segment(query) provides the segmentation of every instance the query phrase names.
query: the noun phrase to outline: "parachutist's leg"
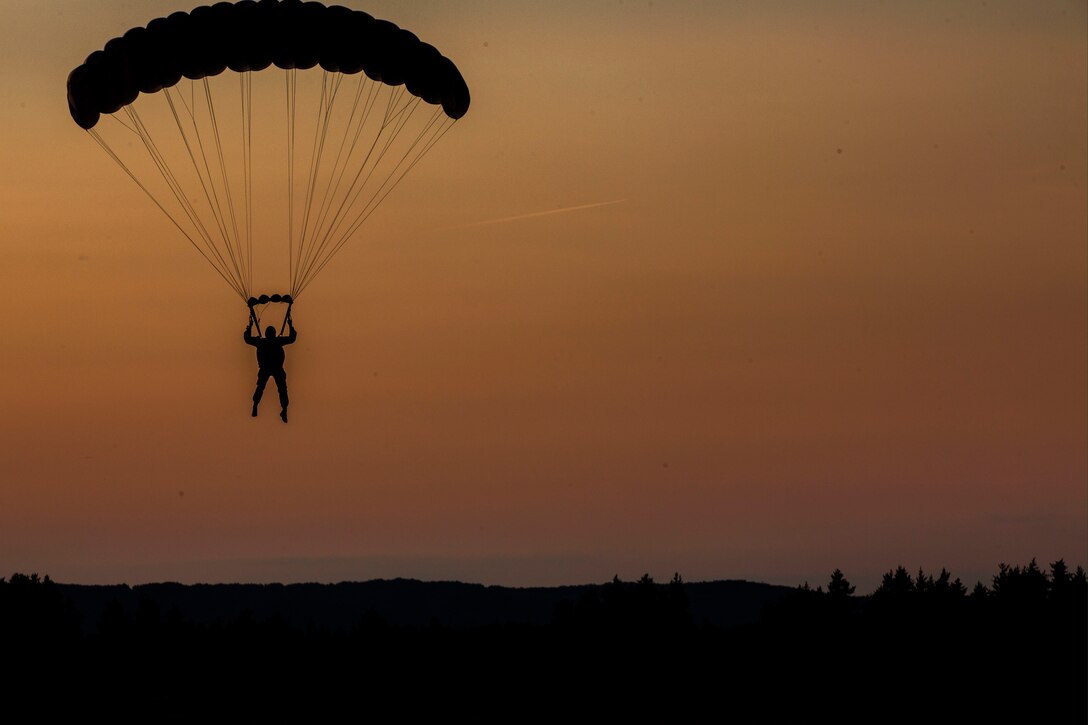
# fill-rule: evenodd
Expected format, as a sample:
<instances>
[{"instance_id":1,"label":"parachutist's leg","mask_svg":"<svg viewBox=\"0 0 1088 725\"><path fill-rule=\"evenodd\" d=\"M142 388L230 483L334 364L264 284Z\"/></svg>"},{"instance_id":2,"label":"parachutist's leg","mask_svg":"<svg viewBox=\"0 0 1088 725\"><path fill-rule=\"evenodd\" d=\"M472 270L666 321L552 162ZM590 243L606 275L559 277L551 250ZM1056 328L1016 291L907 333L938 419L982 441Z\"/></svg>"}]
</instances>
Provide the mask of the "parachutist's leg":
<instances>
[{"instance_id":1,"label":"parachutist's leg","mask_svg":"<svg viewBox=\"0 0 1088 725\"><path fill-rule=\"evenodd\" d=\"M288 407L289 403L287 384L287 376L285 370L281 369L272 373L275 379L278 391L282 411L285 413Z\"/></svg>"},{"instance_id":2,"label":"parachutist's leg","mask_svg":"<svg viewBox=\"0 0 1088 725\"><path fill-rule=\"evenodd\" d=\"M263 370L259 370L257 378L256 387L253 397L253 404L252 415L257 416L257 410L270 374Z\"/></svg>"}]
</instances>

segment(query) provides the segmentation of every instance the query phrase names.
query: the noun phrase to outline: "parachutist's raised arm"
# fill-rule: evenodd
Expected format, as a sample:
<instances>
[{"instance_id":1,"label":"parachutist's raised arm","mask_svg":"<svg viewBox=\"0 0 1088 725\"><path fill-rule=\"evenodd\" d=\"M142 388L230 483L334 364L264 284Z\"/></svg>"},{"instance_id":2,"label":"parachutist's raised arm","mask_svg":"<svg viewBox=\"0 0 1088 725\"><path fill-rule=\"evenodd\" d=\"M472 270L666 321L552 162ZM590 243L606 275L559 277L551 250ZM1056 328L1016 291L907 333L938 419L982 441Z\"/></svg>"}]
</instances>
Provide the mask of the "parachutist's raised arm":
<instances>
[{"instance_id":1,"label":"parachutist's raised arm","mask_svg":"<svg viewBox=\"0 0 1088 725\"><path fill-rule=\"evenodd\" d=\"M244 332L243 338L246 344L252 345L256 346L255 339L251 333L253 326L253 321L251 318Z\"/></svg>"},{"instance_id":2,"label":"parachutist's raised arm","mask_svg":"<svg viewBox=\"0 0 1088 725\"><path fill-rule=\"evenodd\" d=\"M290 317L288 317L287 322L289 329L289 333L288 338L285 344L291 344L295 342L297 338L297 333L293 325L293 323Z\"/></svg>"}]
</instances>

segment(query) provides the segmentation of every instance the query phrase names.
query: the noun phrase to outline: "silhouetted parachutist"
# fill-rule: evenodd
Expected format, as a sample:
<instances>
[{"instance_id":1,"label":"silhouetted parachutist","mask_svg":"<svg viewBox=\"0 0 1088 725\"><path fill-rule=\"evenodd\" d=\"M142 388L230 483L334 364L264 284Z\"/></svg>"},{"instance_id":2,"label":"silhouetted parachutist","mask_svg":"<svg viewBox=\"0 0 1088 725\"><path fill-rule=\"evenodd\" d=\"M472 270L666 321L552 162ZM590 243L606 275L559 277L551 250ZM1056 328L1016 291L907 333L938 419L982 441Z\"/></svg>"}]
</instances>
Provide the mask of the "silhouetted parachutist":
<instances>
[{"instance_id":1,"label":"silhouetted parachutist","mask_svg":"<svg viewBox=\"0 0 1088 725\"><path fill-rule=\"evenodd\" d=\"M286 373L283 367L285 359L284 346L295 343L297 335L289 312L286 321L290 331L288 336L278 336L274 326L267 326L264 337L254 337L251 333L255 322L251 318L244 334L244 342L257 348L258 374L253 399L252 416L257 417L259 404L269 377L274 378L278 390L281 407L280 417L283 422L287 422L287 409L289 404Z\"/></svg>"}]
</instances>

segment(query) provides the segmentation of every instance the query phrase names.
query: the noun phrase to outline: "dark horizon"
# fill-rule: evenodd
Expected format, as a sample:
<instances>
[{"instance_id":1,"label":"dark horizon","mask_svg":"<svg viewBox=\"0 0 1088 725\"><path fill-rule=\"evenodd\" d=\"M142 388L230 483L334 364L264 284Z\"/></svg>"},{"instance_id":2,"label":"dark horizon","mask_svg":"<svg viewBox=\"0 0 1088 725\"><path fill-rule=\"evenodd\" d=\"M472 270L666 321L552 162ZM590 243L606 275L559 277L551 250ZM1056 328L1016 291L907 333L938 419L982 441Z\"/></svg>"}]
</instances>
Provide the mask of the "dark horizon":
<instances>
[{"instance_id":1,"label":"dark horizon","mask_svg":"<svg viewBox=\"0 0 1088 725\"><path fill-rule=\"evenodd\" d=\"M320 720L344 716L366 702L365 716L381 722L415 722L422 718L481 722L610 716L698 723L732 718L790 723L833 708L836 722L917 721L921 705L927 722L1022 718L1035 722L1082 722L1088 706L1088 580L1057 562L1047 572L1032 564L998 569L991 590L968 590L947 575L891 571L874 594L863 598L837 569L824 586L789 589L739 582L720 586L641 580L574 588L547 602L535 592L448 583L388 582L334 585L148 585L139 588L66 586L21 574L0 582L0 634L8 660L25 665L13 677L31 693L59 686L72 695L56 704L56 712L103 713L124 704L180 721L210 709L282 717L287 713ZM48 680L27 676L45 667Z\"/></svg>"},{"instance_id":2,"label":"dark horizon","mask_svg":"<svg viewBox=\"0 0 1088 725\"><path fill-rule=\"evenodd\" d=\"M347 626L359 611L374 610L396 625L422 625L435 618L451 626L477 626L507 621L538 625L546 623L560 602L574 600L624 583L618 575L606 582L552 586L512 587L451 580L428 581L403 577L357 581L277 583L182 583L166 581L140 584L73 584L52 580L48 575L13 573L11 582L44 582L66 594L91 621L97 620L107 602L115 601L133 610L145 598L155 599L163 610L187 604L201 621L209 621L211 611L221 618L237 616L244 610L279 617L284 609L297 613L305 608L311 618L330 606L328 625ZM1001 593L1001 587L1030 580L1037 591L1048 586L1088 587L1085 570L1078 565L1073 570L1062 560L1040 566L1034 558L1023 566L1000 563L988 582L966 583L944 568L935 572L896 566L883 574L881 584L870 593L859 593L845 573L836 568L825 582L813 586L807 581L792 587L748 580L687 581L677 571L670 582L684 587L694 619L727 628L757 621L765 608L798 593L818 595L848 589L847 595L861 602L896 589L945 589L950 597L985 597ZM428 600L444 601L453 609L431 609ZM651 584L655 581L648 573L633 582Z\"/></svg>"}]
</instances>

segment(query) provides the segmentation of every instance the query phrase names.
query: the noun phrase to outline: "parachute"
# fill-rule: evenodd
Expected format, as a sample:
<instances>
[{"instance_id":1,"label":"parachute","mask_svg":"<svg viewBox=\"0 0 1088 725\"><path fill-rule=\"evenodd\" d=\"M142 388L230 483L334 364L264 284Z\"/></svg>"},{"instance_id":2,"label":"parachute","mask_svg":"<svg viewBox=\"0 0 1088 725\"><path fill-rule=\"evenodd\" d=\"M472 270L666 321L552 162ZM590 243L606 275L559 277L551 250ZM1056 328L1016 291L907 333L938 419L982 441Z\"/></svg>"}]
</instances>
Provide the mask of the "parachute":
<instances>
[{"instance_id":1,"label":"parachute","mask_svg":"<svg viewBox=\"0 0 1088 725\"><path fill-rule=\"evenodd\" d=\"M161 17L111 40L68 75L67 94L71 116L145 192L249 308L270 302L293 303L420 159L468 111L469 90L456 66L435 48L393 24L347 8L297 0L243 0L234 4L223 2ZM277 280L284 294L254 296L256 278ZM280 277L266 270L279 266ZM285 264L268 263L278 256Z\"/></svg>"}]
</instances>

